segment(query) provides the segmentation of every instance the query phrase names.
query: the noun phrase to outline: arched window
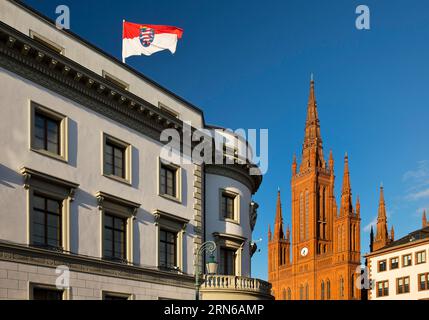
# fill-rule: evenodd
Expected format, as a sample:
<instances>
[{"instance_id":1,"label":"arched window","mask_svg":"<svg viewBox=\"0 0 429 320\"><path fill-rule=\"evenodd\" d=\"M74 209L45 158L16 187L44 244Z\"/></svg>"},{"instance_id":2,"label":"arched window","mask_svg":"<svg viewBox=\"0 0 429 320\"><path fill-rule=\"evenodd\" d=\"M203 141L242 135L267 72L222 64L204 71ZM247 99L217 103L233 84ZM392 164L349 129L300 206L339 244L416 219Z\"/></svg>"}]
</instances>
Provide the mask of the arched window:
<instances>
[{"instance_id":1,"label":"arched window","mask_svg":"<svg viewBox=\"0 0 429 320\"><path fill-rule=\"evenodd\" d=\"M300 195L299 210L300 219L299 217L300 233L300 239L301 241L304 240L304 200L302 192Z\"/></svg>"},{"instance_id":2,"label":"arched window","mask_svg":"<svg viewBox=\"0 0 429 320\"><path fill-rule=\"evenodd\" d=\"M326 287L327 291L327 300L330 300L331 296L330 280L328 279L326 284L327 288Z\"/></svg>"},{"instance_id":3,"label":"arched window","mask_svg":"<svg viewBox=\"0 0 429 320\"><path fill-rule=\"evenodd\" d=\"M321 286L321 300L324 300L325 298L325 284L323 280L322 279Z\"/></svg>"},{"instance_id":4,"label":"arched window","mask_svg":"<svg viewBox=\"0 0 429 320\"><path fill-rule=\"evenodd\" d=\"M301 283L299 290L300 290L300 300L304 300L304 287Z\"/></svg>"},{"instance_id":5,"label":"arched window","mask_svg":"<svg viewBox=\"0 0 429 320\"><path fill-rule=\"evenodd\" d=\"M309 194L308 189L305 193L305 239L308 240L309 238Z\"/></svg>"},{"instance_id":6,"label":"arched window","mask_svg":"<svg viewBox=\"0 0 429 320\"><path fill-rule=\"evenodd\" d=\"M343 298L344 296L344 280L342 276L340 279L340 283L339 290L340 288L339 292L340 290L339 294L340 292L340 298Z\"/></svg>"},{"instance_id":7,"label":"arched window","mask_svg":"<svg viewBox=\"0 0 429 320\"><path fill-rule=\"evenodd\" d=\"M291 291L291 290L289 287L287 290L287 300L292 300Z\"/></svg>"},{"instance_id":8,"label":"arched window","mask_svg":"<svg viewBox=\"0 0 429 320\"><path fill-rule=\"evenodd\" d=\"M305 300L309 300L309 288L308 284L306 284L305 289Z\"/></svg>"},{"instance_id":9,"label":"arched window","mask_svg":"<svg viewBox=\"0 0 429 320\"><path fill-rule=\"evenodd\" d=\"M283 288L282 293L282 300L286 300L286 289Z\"/></svg>"}]
</instances>

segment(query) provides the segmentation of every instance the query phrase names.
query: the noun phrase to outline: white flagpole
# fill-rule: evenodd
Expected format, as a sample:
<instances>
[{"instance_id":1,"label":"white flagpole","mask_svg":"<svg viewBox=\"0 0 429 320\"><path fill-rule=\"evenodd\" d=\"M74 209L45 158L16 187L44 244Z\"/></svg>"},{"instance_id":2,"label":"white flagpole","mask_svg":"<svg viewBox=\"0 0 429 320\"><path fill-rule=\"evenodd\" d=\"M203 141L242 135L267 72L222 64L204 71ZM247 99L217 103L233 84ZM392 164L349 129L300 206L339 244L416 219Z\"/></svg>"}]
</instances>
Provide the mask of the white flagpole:
<instances>
[{"instance_id":1,"label":"white flagpole","mask_svg":"<svg viewBox=\"0 0 429 320\"><path fill-rule=\"evenodd\" d=\"M123 47L124 31L124 27L125 19L123 19L123 23L122 28L123 26L122 41L122 62L125 63L125 57L123 55Z\"/></svg>"}]
</instances>

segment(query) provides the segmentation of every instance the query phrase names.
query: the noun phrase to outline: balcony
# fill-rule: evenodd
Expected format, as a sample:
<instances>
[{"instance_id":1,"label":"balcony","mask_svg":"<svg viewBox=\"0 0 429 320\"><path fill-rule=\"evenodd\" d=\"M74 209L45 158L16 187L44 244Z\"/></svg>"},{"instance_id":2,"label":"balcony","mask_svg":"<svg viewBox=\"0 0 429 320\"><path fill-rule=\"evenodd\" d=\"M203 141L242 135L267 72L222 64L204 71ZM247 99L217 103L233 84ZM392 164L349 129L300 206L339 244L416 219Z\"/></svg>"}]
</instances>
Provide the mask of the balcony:
<instances>
[{"instance_id":1,"label":"balcony","mask_svg":"<svg viewBox=\"0 0 429 320\"><path fill-rule=\"evenodd\" d=\"M203 300L270 300L274 299L271 293L271 284L265 281L258 279L238 276L222 275L205 275L200 290Z\"/></svg>"}]
</instances>

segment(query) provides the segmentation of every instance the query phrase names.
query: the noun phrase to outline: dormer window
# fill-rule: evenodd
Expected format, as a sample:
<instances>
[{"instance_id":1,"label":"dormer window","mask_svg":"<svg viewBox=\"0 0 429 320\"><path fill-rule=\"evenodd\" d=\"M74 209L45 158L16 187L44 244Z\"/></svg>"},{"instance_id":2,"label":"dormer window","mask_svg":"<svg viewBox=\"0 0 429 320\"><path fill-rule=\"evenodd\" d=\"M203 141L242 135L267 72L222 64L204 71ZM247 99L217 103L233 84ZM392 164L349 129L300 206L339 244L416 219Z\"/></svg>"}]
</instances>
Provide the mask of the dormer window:
<instances>
[{"instance_id":1,"label":"dormer window","mask_svg":"<svg viewBox=\"0 0 429 320\"><path fill-rule=\"evenodd\" d=\"M129 84L123 81L109 73L103 70L102 75L106 80L115 86L128 91L129 89Z\"/></svg>"},{"instance_id":2,"label":"dormer window","mask_svg":"<svg viewBox=\"0 0 429 320\"><path fill-rule=\"evenodd\" d=\"M65 49L59 45L43 36L31 30L30 31L30 37L47 48L54 51L59 54L64 55Z\"/></svg>"}]
</instances>

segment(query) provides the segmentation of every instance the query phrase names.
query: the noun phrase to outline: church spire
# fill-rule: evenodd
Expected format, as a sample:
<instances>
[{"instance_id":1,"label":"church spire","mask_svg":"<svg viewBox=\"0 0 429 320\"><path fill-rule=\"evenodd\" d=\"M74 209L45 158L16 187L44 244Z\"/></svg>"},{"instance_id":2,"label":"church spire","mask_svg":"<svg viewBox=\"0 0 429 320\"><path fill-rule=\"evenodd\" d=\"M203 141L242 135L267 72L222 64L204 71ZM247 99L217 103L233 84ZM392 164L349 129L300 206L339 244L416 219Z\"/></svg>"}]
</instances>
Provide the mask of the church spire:
<instances>
[{"instance_id":1,"label":"church spire","mask_svg":"<svg viewBox=\"0 0 429 320\"><path fill-rule=\"evenodd\" d=\"M341 200L341 204L340 215L347 215L352 213L353 211L351 193L351 189L350 178L348 162L348 156L346 152L344 159L344 172L342 189Z\"/></svg>"},{"instance_id":2,"label":"church spire","mask_svg":"<svg viewBox=\"0 0 429 320\"><path fill-rule=\"evenodd\" d=\"M390 241L388 233L387 223L387 219L385 203L384 196L384 189L382 185L380 188L380 195L378 211L377 224L375 239L374 244L374 251L375 251L386 246L389 242Z\"/></svg>"},{"instance_id":3,"label":"church spire","mask_svg":"<svg viewBox=\"0 0 429 320\"><path fill-rule=\"evenodd\" d=\"M310 89L307 108L307 113L305 129L305 133L302 152L302 159L301 168L305 169L308 167L325 167L325 162L323 156L323 152L321 135L320 130L320 124L318 116L317 105L315 95L314 82L313 77L310 82Z\"/></svg>"},{"instance_id":4,"label":"church spire","mask_svg":"<svg viewBox=\"0 0 429 320\"><path fill-rule=\"evenodd\" d=\"M426 212L426 210L423 211L422 224L422 228L428 227L429 225L427 221Z\"/></svg>"},{"instance_id":5,"label":"church spire","mask_svg":"<svg viewBox=\"0 0 429 320\"><path fill-rule=\"evenodd\" d=\"M278 240L279 239L283 239L283 225L282 212L281 201L280 188L277 193L276 215L275 219L274 232L274 239Z\"/></svg>"}]
</instances>

